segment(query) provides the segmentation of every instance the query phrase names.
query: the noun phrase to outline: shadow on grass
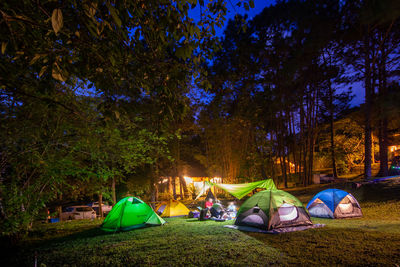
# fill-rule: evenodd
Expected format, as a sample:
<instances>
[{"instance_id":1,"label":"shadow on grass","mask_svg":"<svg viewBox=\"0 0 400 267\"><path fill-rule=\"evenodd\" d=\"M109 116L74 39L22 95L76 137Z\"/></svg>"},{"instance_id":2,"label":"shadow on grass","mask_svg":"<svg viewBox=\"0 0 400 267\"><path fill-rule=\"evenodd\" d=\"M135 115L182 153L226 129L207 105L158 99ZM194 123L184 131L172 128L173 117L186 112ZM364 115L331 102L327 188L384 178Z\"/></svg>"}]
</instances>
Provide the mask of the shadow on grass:
<instances>
[{"instance_id":1,"label":"shadow on grass","mask_svg":"<svg viewBox=\"0 0 400 267\"><path fill-rule=\"evenodd\" d=\"M367 266L382 265L393 265L399 262L400 258L400 234L391 233L378 231L373 228L368 229L334 228L325 227L318 229L311 229L303 231L273 235L258 233L254 233L242 232L245 234L267 245L279 250L289 257L289 264L304 265L363 265ZM399 226L390 223L379 227L393 228ZM325 255L322 257L316 257L316 255ZM344 252L343 248L346 248Z\"/></svg>"},{"instance_id":2,"label":"shadow on grass","mask_svg":"<svg viewBox=\"0 0 400 267\"><path fill-rule=\"evenodd\" d=\"M400 200L400 184L393 184L389 182L381 182L383 183L361 185L361 187L353 191L353 195L361 201L368 202L372 201L377 203L382 202L394 200Z\"/></svg>"},{"instance_id":3,"label":"shadow on grass","mask_svg":"<svg viewBox=\"0 0 400 267\"><path fill-rule=\"evenodd\" d=\"M204 221L200 221L199 219L195 218L191 219L187 219L186 222L206 222Z\"/></svg>"},{"instance_id":4,"label":"shadow on grass","mask_svg":"<svg viewBox=\"0 0 400 267\"><path fill-rule=\"evenodd\" d=\"M233 220L216 220L208 219L201 221L199 219L195 218L193 219L189 219L185 221L188 222L210 222L223 223L227 223L235 221Z\"/></svg>"},{"instance_id":5,"label":"shadow on grass","mask_svg":"<svg viewBox=\"0 0 400 267\"><path fill-rule=\"evenodd\" d=\"M15 266L20 265L19 261L23 260L28 255L32 255L36 254L38 250L45 249L61 243L74 241L73 242L79 241L84 239L88 239L101 236L105 236L114 234L114 232L106 232L102 230L97 225L95 227L78 232L71 233L64 236L57 236L53 238L47 238L42 240L38 240L31 242L26 243L22 241L11 246L5 243L1 243L0 247L3 253L9 256L5 258L1 257L5 265L1 264L0 260L0 266Z\"/></svg>"},{"instance_id":6,"label":"shadow on grass","mask_svg":"<svg viewBox=\"0 0 400 267\"><path fill-rule=\"evenodd\" d=\"M54 244L73 241L77 241L85 239L88 239L101 236L107 236L120 233L119 231L112 232L108 232L101 229L101 228L97 226L90 229L87 229L79 232L75 232L68 235L57 237L50 239L44 240L37 243L38 246L50 246Z\"/></svg>"}]
</instances>

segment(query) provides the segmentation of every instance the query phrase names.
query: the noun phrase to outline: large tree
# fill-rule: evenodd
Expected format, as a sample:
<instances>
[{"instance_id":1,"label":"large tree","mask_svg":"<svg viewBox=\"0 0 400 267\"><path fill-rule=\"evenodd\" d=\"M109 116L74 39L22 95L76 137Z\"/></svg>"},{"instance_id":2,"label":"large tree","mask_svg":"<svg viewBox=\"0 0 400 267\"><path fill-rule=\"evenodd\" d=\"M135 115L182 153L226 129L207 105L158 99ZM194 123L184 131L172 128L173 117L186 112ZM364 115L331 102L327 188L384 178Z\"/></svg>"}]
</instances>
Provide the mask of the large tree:
<instances>
[{"instance_id":1,"label":"large tree","mask_svg":"<svg viewBox=\"0 0 400 267\"><path fill-rule=\"evenodd\" d=\"M175 131L169 124L184 111L186 86L191 79L202 71L201 65L217 47L217 41L213 35L214 27L223 25L226 10L224 1L104 1L1 1L0 39L1 49L0 59L1 121L1 197L2 232L11 235L24 232L43 205L67 192L69 187L75 187L77 179L85 180L90 176L100 195L109 182L122 173L126 174L139 167L152 169L152 179L146 180L154 186L158 173L159 158L169 158L168 143ZM200 20L193 20L189 15L189 10L193 9L200 4L202 16Z\"/></svg>"}]
</instances>

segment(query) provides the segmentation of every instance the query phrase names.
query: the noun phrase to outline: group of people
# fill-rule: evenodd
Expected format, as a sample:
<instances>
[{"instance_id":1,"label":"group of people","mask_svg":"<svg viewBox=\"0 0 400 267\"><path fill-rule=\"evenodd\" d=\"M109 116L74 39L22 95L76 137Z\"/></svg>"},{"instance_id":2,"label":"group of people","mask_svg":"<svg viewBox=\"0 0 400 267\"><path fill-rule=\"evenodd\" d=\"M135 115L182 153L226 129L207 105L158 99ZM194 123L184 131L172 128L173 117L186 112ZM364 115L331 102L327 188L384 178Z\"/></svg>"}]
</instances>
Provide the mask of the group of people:
<instances>
[{"instance_id":1,"label":"group of people","mask_svg":"<svg viewBox=\"0 0 400 267\"><path fill-rule=\"evenodd\" d=\"M209 198L205 203L205 209L209 211L211 215L211 217L213 217L217 219L228 220L236 218L236 211L237 213L236 207L234 202L230 202L227 208L225 209L221 203L217 200L214 204L212 198Z\"/></svg>"}]
</instances>

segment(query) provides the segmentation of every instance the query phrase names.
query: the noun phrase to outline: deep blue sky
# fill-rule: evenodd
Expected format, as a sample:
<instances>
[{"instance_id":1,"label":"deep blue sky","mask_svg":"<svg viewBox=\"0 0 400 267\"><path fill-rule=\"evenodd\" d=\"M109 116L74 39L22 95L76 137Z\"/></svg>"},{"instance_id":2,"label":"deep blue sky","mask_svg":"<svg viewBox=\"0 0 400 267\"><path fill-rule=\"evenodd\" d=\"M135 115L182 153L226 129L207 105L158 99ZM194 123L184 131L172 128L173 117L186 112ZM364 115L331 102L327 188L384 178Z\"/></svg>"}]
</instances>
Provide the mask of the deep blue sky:
<instances>
[{"instance_id":1,"label":"deep blue sky","mask_svg":"<svg viewBox=\"0 0 400 267\"><path fill-rule=\"evenodd\" d=\"M243 6L239 7L236 4L241 0L227 0L227 7L228 11L224 25L222 28L216 28L216 36L222 37L226 26L229 19L233 19L236 14L240 14L242 15L247 14L250 20L258 14L266 7L271 5L275 3L275 0L254 0L255 6L248 11L247 12ZM363 85L360 81L351 85L353 89L353 93L355 96L352 102L352 106L357 106L364 102L364 97L365 95ZM195 20L200 19L200 10L197 6L195 9L190 11L190 17L194 18ZM339 88L338 87L338 91L345 90L349 87L349 85L345 87Z\"/></svg>"}]
</instances>

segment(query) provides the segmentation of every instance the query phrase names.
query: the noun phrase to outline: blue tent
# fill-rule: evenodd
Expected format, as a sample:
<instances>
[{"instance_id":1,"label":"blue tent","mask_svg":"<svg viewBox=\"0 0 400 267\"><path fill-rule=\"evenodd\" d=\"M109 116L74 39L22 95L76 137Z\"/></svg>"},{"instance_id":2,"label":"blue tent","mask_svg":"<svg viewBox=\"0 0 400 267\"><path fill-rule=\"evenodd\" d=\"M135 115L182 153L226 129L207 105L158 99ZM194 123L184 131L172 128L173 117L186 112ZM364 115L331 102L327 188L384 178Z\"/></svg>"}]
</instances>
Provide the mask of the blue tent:
<instances>
[{"instance_id":1,"label":"blue tent","mask_svg":"<svg viewBox=\"0 0 400 267\"><path fill-rule=\"evenodd\" d=\"M349 193L345 191L337 189L329 189L321 191L317 194L311 199L307 205L309 212L312 217L331 218L338 218L361 217L362 215L361 208L359 204L355 198Z\"/></svg>"}]
</instances>

